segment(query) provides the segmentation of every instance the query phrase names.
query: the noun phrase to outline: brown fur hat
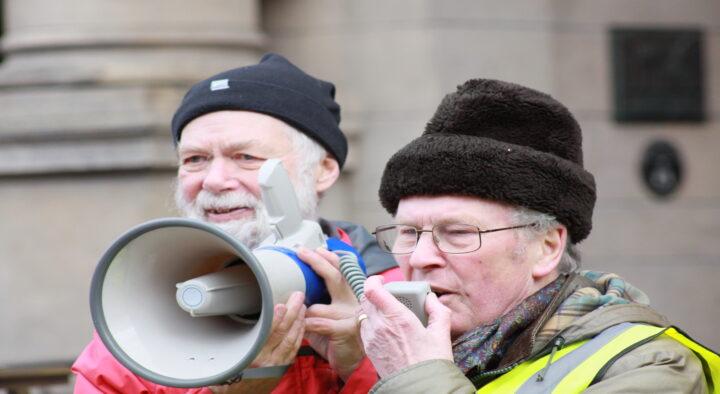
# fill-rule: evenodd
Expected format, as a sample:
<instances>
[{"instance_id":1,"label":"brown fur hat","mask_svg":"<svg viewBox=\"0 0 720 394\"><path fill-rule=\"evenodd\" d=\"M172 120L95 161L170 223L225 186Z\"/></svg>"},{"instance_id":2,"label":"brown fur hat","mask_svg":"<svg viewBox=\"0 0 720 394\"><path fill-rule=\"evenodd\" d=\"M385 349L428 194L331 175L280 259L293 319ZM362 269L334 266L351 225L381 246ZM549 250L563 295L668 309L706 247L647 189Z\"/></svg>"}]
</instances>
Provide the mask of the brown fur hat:
<instances>
[{"instance_id":1,"label":"brown fur hat","mask_svg":"<svg viewBox=\"0 0 720 394\"><path fill-rule=\"evenodd\" d=\"M402 198L419 195L468 195L513 204L553 215L567 227L572 244L587 238L592 226L592 213L596 198L594 177L583 168L581 128L567 108L547 94L515 84L494 80L474 79L466 82L444 98L421 136L411 142L395 154L386 165L379 192L381 203L392 215L396 214L398 203Z\"/></svg>"}]
</instances>

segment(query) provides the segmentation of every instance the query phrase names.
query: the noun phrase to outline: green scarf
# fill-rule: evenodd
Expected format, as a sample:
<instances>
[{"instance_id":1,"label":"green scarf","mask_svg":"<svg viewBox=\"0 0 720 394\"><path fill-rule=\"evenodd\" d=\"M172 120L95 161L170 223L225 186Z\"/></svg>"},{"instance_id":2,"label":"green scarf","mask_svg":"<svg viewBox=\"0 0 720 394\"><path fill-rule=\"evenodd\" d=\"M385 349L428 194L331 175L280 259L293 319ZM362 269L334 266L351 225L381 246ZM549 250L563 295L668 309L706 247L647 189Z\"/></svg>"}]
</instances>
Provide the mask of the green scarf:
<instances>
[{"instance_id":1,"label":"green scarf","mask_svg":"<svg viewBox=\"0 0 720 394\"><path fill-rule=\"evenodd\" d=\"M616 274L604 272L584 270L586 271L579 271L578 275L589 279L594 283L594 287L583 287L577 289L565 299L553 315L544 325L536 337L536 344L538 348L549 341L573 322L579 318L599 308L613 305L628 304L636 304L649 305L650 301L646 294Z\"/></svg>"}]
</instances>

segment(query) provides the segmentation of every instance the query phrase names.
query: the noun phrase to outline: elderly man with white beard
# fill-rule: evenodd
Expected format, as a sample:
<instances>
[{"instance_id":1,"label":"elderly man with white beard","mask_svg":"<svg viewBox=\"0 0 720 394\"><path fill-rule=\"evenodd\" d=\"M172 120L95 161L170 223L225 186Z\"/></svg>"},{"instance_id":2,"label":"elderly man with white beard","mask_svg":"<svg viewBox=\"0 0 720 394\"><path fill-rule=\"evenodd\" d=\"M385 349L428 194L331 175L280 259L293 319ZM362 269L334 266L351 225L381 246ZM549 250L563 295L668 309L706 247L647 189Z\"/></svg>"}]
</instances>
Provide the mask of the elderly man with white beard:
<instances>
[{"instance_id":1,"label":"elderly man with white beard","mask_svg":"<svg viewBox=\"0 0 720 394\"><path fill-rule=\"evenodd\" d=\"M339 128L340 108L334 99L335 85L310 76L278 54L266 54L258 64L225 71L198 83L188 91L173 118L172 131L179 161L176 202L184 216L212 223L229 233L250 249L257 247L270 233L257 177L259 169L267 159L280 159L293 183L304 219L318 220L325 234L351 244L362 256L369 274L382 274L389 281L402 277L392 258L380 251L373 237L357 224L319 219L317 212L319 199L337 180L347 155L347 141ZM300 248L296 254L325 280L332 301L330 305L316 304L306 308L303 293L294 293L285 304L275 305L272 331L263 349L250 367L291 365L283 377L243 380L232 385L193 389L180 389L161 386L138 377L115 360L96 336L74 364L73 371L77 375L75 393L102 392L145 393L271 392L276 393L333 392L354 393L367 392L377 379L375 369L364 355L354 319L357 301L337 269L338 257L327 250Z\"/></svg>"}]
</instances>

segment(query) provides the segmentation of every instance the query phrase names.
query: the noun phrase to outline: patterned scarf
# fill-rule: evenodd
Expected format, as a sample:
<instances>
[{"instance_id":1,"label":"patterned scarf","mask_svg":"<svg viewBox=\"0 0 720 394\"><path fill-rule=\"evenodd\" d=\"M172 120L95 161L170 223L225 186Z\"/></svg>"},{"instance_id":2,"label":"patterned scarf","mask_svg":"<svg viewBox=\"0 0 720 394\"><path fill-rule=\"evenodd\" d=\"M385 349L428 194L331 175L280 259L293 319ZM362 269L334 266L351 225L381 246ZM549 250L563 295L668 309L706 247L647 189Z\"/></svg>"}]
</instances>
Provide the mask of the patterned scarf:
<instances>
[{"instance_id":1,"label":"patterned scarf","mask_svg":"<svg viewBox=\"0 0 720 394\"><path fill-rule=\"evenodd\" d=\"M566 276L562 276L527 298L506 314L473 329L464 334L453 342L453 352L455 364L466 373L475 367L482 371L495 366L499 362L514 339L520 333L541 315L559 291L566 279Z\"/></svg>"},{"instance_id":2,"label":"patterned scarf","mask_svg":"<svg viewBox=\"0 0 720 394\"><path fill-rule=\"evenodd\" d=\"M635 304L650 305L650 300L646 294L616 274L597 271L581 271L577 274L593 281L596 287L583 287L576 290L565 299L552 316L544 325L536 337L536 349L548 342L561 331L577 319L599 308L613 305L628 304Z\"/></svg>"}]
</instances>

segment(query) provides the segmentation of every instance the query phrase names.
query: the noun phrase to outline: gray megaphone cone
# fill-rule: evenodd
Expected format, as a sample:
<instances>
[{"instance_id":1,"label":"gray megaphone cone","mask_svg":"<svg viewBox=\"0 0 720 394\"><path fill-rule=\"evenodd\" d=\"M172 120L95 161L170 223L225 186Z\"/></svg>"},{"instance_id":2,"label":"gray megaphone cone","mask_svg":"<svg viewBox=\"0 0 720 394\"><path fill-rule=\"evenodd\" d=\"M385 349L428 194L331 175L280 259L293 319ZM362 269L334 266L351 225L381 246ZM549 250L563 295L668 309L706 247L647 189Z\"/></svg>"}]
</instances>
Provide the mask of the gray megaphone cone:
<instances>
[{"instance_id":1,"label":"gray megaphone cone","mask_svg":"<svg viewBox=\"0 0 720 394\"><path fill-rule=\"evenodd\" d=\"M287 278L273 281L267 270L247 248L219 229L198 221L176 218L168 218L150 221L132 229L119 238L105 253L96 269L91 286L91 312L96 330L110 352L125 366L139 376L154 382L173 387L200 387L219 384L232 380L250 364L262 349L272 324L273 304L283 302L292 291L303 290L305 285L300 279L292 288L278 289L278 282L287 282ZM255 296L260 308L259 316L243 321L222 316L194 317L179 306L176 297L176 284L210 273L220 271L230 262L239 260L248 268L260 294ZM294 262L271 262L272 266L282 265L286 269L298 269ZM302 274L290 275L281 276L302 279Z\"/></svg>"}]
</instances>

